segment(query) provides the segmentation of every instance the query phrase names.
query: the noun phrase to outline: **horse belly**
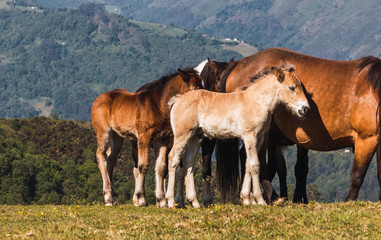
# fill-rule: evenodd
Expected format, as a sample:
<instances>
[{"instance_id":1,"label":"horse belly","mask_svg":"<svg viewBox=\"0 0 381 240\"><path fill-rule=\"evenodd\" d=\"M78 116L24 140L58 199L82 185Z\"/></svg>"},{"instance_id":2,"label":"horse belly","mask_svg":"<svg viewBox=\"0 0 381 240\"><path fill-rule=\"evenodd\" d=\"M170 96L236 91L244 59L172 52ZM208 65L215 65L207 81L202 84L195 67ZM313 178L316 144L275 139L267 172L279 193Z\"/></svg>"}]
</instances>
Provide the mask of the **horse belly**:
<instances>
[{"instance_id":1,"label":"horse belly","mask_svg":"<svg viewBox=\"0 0 381 240\"><path fill-rule=\"evenodd\" d=\"M199 124L205 136L212 138L227 139L235 138L241 136L240 132L240 124L236 121L234 121L234 116L229 116L228 114L222 119L216 118L212 116L201 117L199 121L201 123Z\"/></svg>"}]
</instances>

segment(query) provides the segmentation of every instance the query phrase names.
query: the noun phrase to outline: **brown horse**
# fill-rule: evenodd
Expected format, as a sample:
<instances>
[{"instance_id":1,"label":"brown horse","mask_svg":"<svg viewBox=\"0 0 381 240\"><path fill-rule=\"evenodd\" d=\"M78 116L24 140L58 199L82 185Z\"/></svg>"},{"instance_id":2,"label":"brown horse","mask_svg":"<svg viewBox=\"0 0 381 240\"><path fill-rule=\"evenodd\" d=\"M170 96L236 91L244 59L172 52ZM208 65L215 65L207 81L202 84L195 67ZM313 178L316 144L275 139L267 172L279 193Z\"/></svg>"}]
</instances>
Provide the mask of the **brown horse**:
<instances>
[{"instance_id":1,"label":"brown horse","mask_svg":"<svg viewBox=\"0 0 381 240\"><path fill-rule=\"evenodd\" d=\"M251 78L250 82L239 91L231 93L220 93L203 90L189 92L179 97L174 97L171 113L171 125L174 136L174 143L168 159L168 168L169 174L167 196L169 207L174 207L175 172L182 158L185 171L186 194L188 200L194 208L199 208L194 184L193 171L194 163L199 147L199 135L202 134L207 137L226 139L240 137L245 142L247 155L246 168L241 194L241 199L245 205L250 204L250 193L253 186L253 196L256 203L264 205L265 201L262 196L259 179L259 162L257 154L271 125L273 111L280 105L284 105L298 117L305 117L309 111L309 105L299 78L295 75L293 65L279 68L275 67Z\"/></svg>"},{"instance_id":2,"label":"brown horse","mask_svg":"<svg viewBox=\"0 0 381 240\"><path fill-rule=\"evenodd\" d=\"M170 109L167 104L172 97L192 90L201 88L202 82L200 77L194 69L190 69L184 70L178 69L178 72L161 78L147 85L144 90L137 93L131 93L123 89L117 89L101 94L94 102L92 108L92 121L97 137L98 148L96 153L98 165L102 175L105 204L110 207L113 203L111 185L113 169L116 163L117 157L121 149L124 138L128 137L136 140L138 148L138 162L135 163L134 173L135 179L135 189L133 200L134 205L139 206L146 206L145 196L144 181L148 165L148 155L150 144L154 145L156 156L156 197L158 205L162 207L166 206L166 201L164 191L164 174L166 170L166 154L171 132L169 120Z\"/></svg>"},{"instance_id":3,"label":"brown horse","mask_svg":"<svg viewBox=\"0 0 381 240\"><path fill-rule=\"evenodd\" d=\"M329 151L354 146L354 158L350 177L351 184L346 200L356 200L370 162L377 148L377 159L378 179L381 187L381 148L379 142L380 115L381 73L381 60L374 57L367 57L350 61L339 61L323 59L305 55L283 48L271 48L259 52L253 55L240 60L223 85L228 93L246 84L252 75L257 73L270 66L279 66L287 62L294 64L298 75L303 81L311 107L311 112L305 121L301 121L287 110L281 107L274 112L274 122L281 133L288 139L298 145L298 163L301 173L296 173L297 180L301 181L307 175L306 164L299 163L306 159L307 149L311 149L319 151ZM265 156L266 144L259 153L261 161L261 175L262 185L266 193L266 199L271 202L272 187L265 175Z\"/></svg>"}]
</instances>

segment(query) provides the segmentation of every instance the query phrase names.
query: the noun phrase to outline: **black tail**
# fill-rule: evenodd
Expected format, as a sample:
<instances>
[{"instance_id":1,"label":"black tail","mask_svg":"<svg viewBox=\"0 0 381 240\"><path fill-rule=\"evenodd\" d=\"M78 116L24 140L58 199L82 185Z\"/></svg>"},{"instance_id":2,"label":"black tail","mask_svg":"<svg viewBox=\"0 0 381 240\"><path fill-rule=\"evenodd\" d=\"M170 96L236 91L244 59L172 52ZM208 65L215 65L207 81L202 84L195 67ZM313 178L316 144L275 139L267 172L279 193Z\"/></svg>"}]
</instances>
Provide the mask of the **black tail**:
<instances>
[{"instance_id":1,"label":"black tail","mask_svg":"<svg viewBox=\"0 0 381 240\"><path fill-rule=\"evenodd\" d=\"M221 194L222 200L226 202L231 202L236 203L238 199L237 196L237 189L239 178L239 157L238 153L239 143L238 139L230 139L228 140L217 140L216 145L217 174L217 178L218 188Z\"/></svg>"},{"instance_id":2,"label":"black tail","mask_svg":"<svg viewBox=\"0 0 381 240\"><path fill-rule=\"evenodd\" d=\"M379 137L378 141L377 152L377 164L378 178L380 190L379 200L381 200L381 139L380 135L381 123L381 115L380 111L381 107L381 59L372 56L368 56L363 58L362 61L359 66L359 72L365 68L365 67L369 66L369 68L367 72L367 79L369 84L374 90L378 95L379 99L378 106L377 105L378 127Z\"/></svg>"}]
</instances>

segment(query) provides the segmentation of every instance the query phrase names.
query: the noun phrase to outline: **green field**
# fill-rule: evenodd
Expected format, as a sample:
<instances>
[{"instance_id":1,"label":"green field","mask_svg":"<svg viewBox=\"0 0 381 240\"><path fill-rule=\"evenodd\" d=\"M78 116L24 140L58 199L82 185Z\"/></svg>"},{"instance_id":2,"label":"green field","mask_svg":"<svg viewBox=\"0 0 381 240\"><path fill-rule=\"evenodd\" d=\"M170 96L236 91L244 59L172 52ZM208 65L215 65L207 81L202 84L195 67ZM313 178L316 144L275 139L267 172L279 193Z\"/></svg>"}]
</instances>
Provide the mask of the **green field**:
<instances>
[{"instance_id":1,"label":"green field","mask_svg":"<svg viewBox=\"0 0 381 240\"><path fill-rule=\"evenodd\" d=\"M381 239L380 223L381 219L381 203L363 202L348 202L327 204L313 203L305 205L286 203L281 205L264 207L258 206L244 207L240 205L215 205L210 208L196 210L191 208L183 209L161 209L151 206L144 208L137 208L129 204L110 207L105 207L101 204L77 205L26 205L0 205L0 239L15 239L19 238L38 239L192 239L333 239Z\"/></svg>"}]
</instances>

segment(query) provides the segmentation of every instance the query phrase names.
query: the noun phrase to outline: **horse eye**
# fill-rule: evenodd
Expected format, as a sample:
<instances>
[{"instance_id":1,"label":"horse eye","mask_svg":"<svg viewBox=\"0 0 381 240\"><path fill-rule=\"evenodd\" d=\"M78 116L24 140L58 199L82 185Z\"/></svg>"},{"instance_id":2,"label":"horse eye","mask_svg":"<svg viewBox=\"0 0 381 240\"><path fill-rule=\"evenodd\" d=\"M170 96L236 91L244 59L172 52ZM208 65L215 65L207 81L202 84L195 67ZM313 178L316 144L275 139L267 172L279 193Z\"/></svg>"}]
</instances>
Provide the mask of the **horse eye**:
<instances>
[{"instance_id":1,"label":"horse eye","mask_svg":"<svg viewBox=\"0 0 381 240\"><path fill-rule=\"evenodd\" d=\"M295 91L295 87L293 86L289 86L289 88L291 91Z\"/></svg>"}]
</instances>

